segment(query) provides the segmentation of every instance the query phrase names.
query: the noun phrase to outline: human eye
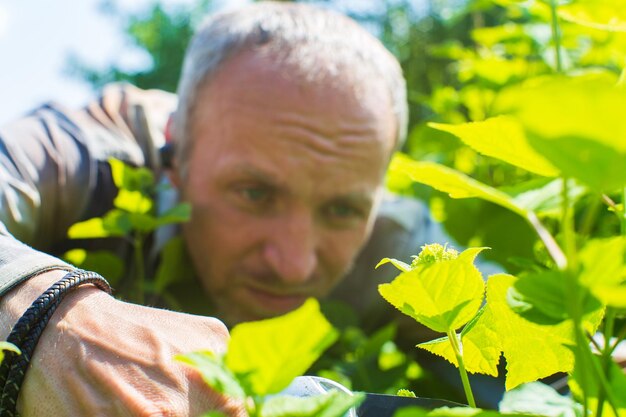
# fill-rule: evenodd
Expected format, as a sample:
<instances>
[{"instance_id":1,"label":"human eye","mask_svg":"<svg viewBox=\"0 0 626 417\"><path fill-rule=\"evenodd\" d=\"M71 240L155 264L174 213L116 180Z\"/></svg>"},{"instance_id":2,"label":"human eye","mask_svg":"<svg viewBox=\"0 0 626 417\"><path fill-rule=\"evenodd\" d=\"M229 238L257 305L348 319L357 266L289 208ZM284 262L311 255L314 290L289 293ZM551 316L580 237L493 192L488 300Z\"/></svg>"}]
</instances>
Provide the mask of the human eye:
<instances>
[{"instance_id":1,"label":"human eye","mask_svg":"<svg viewBox=\"0 0 626 417\"><path fill-rule=\"evenodd\" d=\"M269 196L269 190L263 187L253 186L247 186L249 187L244 187L240 189L240 193L242 197L251 202L259 202L267 200Z\"/></svg>"},{"instance_id":2,"label":"human eye","mask_svg":"<svg viewBox=\"0 0 626 417\"><path fill-rule=\"evenodd\" d=\"M235 188L235 192L240 202L248 206L257 207L265 206L270 204L273 197L273 189L263 184L252 184L246 183L244 184L238 184Z\"/></svg>"},{"instance_id":3,"label":"human eye","mask_svg":"<svg viewBox=\"0 0 626 417\"><path fill-rule=\"evenodd\" d=\"M367 210L355 204L347 202L332 202L326 206L325 213L327 218L332 224L342 226L349 226L359 222L367 217Z\"/></svg>"}]
</instances>

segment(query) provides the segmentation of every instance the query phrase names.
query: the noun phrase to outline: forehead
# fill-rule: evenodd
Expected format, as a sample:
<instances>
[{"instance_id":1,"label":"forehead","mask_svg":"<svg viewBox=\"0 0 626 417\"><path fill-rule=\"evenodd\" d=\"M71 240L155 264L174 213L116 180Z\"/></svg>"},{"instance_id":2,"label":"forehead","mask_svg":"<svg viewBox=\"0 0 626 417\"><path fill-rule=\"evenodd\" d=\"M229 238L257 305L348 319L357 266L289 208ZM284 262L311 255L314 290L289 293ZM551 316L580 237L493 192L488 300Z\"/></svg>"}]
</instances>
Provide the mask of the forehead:
<instances>
[{"instance_id":1,"label":"forehead","mask_svg":"<svg viewBox=\"0 0 626 417\"><path fill-rule=\"evenodd\" d=\"M309 123L315 124L317 129L329 139L335 138L337 132L350 126L350 129L375 130L375 138L386 151L394 147L396 123L392 108L391 96L384 82L376 79L365 79L356 75L346 66L341 67L327 59L320 57L319 62L295 62L272 52L246 51L228 59L205 86L201 87L192 116L192 130L202 119L213 115L232 116L232 112L243 112L255 106L278 119L286 119L306 115Z\"/></svg>"},{"instance_id":2,"label":"forehead","mask_svg":"<svg viewBox=\"0 0 626 417\"><path fill-rule=\"evenodd\" d=\"M223 66L212 81L200 91L194 115L191 131L193 143L190 163L190 182L198 189L208 189L212 179L224 180L239 172L249 172L250 168L284 184L292 184L287 188L330 195L341 189L347 192L373 190L379 185L394 146L395 123L388 94L382 85L373 81L370 85L355 88L345 74L318 74L314 77L308 77L297 68L278 64L270 56L258 54L243 54L233 58Z\"/></svg>"}]
</instances>

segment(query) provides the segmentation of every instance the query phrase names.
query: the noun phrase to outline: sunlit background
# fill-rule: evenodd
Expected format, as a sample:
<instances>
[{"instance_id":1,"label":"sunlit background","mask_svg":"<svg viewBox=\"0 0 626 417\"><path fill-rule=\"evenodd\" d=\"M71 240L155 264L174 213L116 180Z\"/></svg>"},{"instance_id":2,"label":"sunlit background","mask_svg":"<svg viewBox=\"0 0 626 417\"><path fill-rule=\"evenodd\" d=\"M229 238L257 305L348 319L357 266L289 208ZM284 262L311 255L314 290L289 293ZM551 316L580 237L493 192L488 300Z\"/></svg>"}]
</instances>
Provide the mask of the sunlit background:
<instances>
[{"instance_id":1,"label":"sunlit background","mask_svg":"<svg viewBox=\"0 0 626 417\"><path fill-rule=\"evenodd\" d=\"M45 101L56 100L71 106L82 105L92 94L89 86L78 78L69 75L68 60L72 55L94 66L104 66L108 63L115 62L127 69L140 68L146 65L147 56L126 44L119 20L106 12L103 0L0 0L0 125L10 121ZM123 11L133 12L146 7L154 1L148 0L121 0L114 2L115 6ZM193 0L163 0L163 4L169 7L195 2ZM246 0L229 0L214 2L221 7L231 7Z\"/></svg>"},{"instance_id":2,"label":"sunlit background","mask_svg":"<svg viewBox=\"0 0 626 417\"><path fill-rule=\"evenodd\" d=\"M93 96L92 87L73 71L71 62L78 60L93 69L103 69L114 65L124 71L140 70L151 66L149 57L144 51L129 44L129 39L124 37L123 16L145 12L158 1L150 0L0 0L0 126L47 101L54 100L69 106L79 106ZM414 11L419 15L425 14L427 9L443 4L447 7L462 0L386 0L321 0L313 1L346 12L366 13L370 10L383 8L398 3L411 4ZM160 4L168 11L200 4L204 0L160 0ZM206 0L212 10L235 7L252 0Z\"/></svg>"}]
</instances>

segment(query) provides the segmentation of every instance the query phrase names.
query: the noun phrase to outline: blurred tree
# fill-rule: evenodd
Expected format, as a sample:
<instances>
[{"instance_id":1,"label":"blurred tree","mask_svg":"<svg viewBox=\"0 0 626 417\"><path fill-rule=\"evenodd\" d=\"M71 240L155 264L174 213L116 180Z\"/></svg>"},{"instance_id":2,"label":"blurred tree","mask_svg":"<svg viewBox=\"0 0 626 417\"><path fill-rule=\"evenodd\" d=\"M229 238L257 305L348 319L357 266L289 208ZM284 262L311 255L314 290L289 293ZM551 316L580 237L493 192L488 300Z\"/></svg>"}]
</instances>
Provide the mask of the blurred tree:
<instances>
[{"instance_id":1,"label":"blurred tree","mask_svg":"<svg viewBox=\"0 0 626 417\"><path fill-rule=\"evenodd\" d=\"M150 63L147 67L136 71L125 70L115 63L104 69L94 67L74 54L68 58L67 70L70 75L80 78L97 90L106 84L115 81L126 81L141 88L156 88L172 92L176 90L185 50L195 26L213 7L212 0L199 0L191 5L167 8L157 0L147 9L131 14L121 11L112 0L105 0L102 4L102 11L119 22L123 33L129 44L147 54Z\"/></svg>"}]
</instances>

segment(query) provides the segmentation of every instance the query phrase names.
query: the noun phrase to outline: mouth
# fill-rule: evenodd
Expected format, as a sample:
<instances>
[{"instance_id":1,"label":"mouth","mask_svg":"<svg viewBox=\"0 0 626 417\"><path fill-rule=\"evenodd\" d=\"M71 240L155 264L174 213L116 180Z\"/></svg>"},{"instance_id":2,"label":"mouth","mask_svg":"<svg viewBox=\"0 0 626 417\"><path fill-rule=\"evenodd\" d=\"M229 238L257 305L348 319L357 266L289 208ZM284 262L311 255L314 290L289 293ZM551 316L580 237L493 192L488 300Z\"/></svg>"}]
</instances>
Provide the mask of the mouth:
<instances>
[{"instance_id":1,"label":"mouth","mask_svg":"<svg viewBox=\"0 0 626 417\"><path fill-rule=\"evenodd\" d=\"M253 299L259 310L264 311L272 315L277 315L284 314L301 306L310 295L285 293L253 287L246 287L245 290L252 299Z\"/></svg>"}]
</instances>

